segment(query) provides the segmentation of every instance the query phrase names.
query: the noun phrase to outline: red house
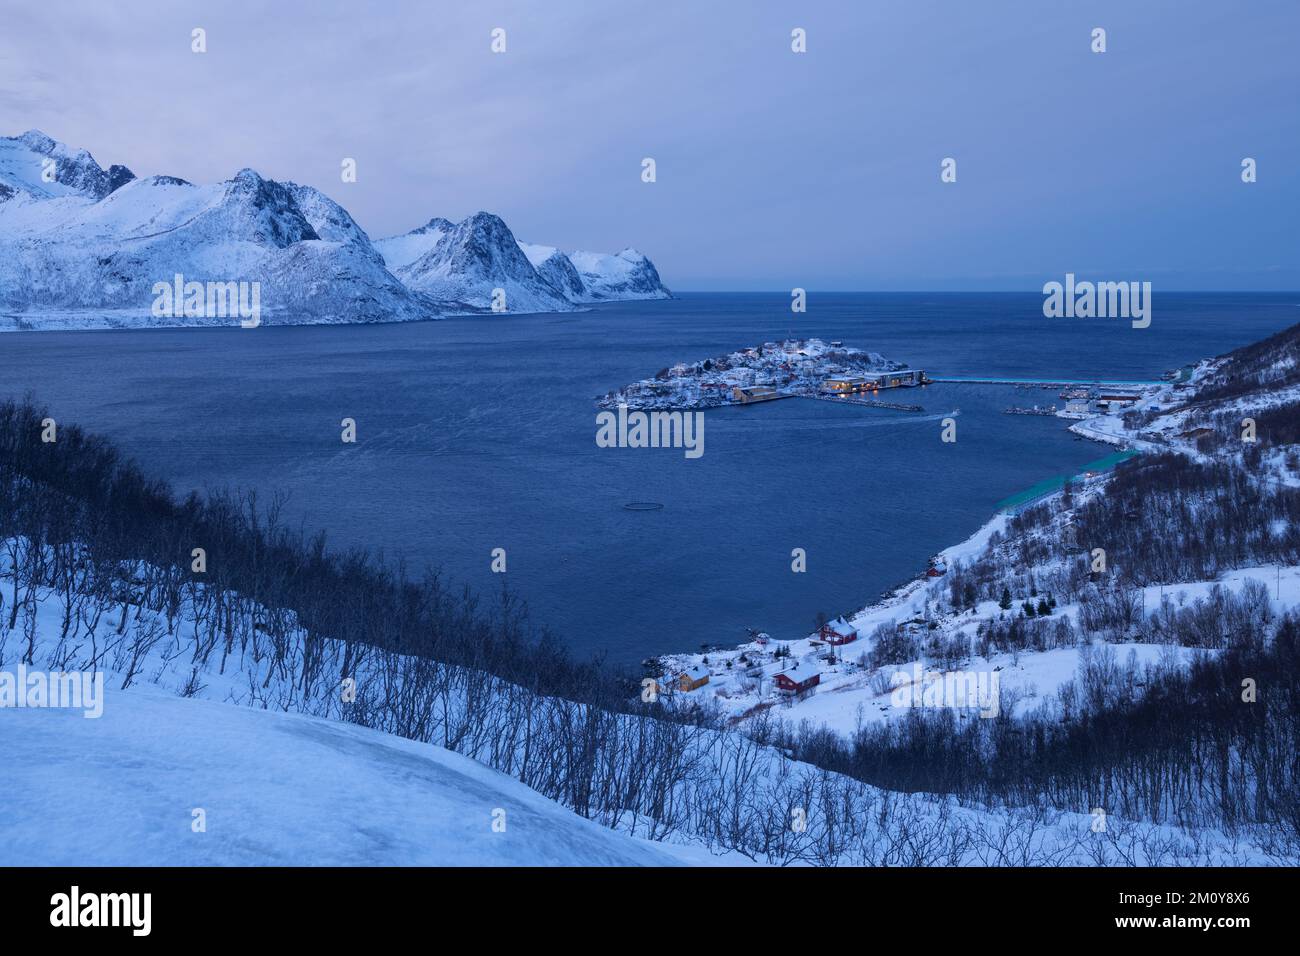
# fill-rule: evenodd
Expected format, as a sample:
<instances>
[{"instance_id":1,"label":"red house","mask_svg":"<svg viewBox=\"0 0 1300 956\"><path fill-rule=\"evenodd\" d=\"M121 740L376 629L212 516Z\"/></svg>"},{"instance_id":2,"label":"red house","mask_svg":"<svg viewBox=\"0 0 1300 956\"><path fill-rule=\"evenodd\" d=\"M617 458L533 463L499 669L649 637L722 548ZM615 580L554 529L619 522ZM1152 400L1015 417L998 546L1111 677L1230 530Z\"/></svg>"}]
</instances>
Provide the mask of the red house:
<instances>
[{"instance_id":1,"label":"red house","mask_svg":"<svg viewBox=\"0 0 1300 956\"><path fill-rule=\"evenodd\" d=\"M789 671L778 673L773 676L773 681L777 689L782 692L795 694L802 693L818 685L820 681L820 674L811 668L804 672Z\"/></svg>"},{"instance_id":2,"label":"red house","mask_svg":"<svg viewBox=\"0 0 1300 956\"><path fill-rule=\"evenodd\" d=\"M858 636L857 631L849 625L847 621L840 617L821 626L818 633L820 639L831 645L843 645L857 640Z\"/></svg>"}]
</instances>

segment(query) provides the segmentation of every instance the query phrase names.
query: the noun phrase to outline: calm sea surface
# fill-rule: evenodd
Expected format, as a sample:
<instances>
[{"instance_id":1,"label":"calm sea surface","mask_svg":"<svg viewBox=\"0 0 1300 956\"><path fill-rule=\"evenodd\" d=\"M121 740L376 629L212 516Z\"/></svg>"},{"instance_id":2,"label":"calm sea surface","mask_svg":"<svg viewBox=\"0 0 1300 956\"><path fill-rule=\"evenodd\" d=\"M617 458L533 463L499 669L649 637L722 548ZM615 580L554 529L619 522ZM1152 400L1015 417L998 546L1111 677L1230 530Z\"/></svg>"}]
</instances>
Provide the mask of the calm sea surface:
<instances>
[{"instance_id":1,"label":"calm sea surface","mask_svg":"<svg viewBox=\"0 0 1300 956\"><path fill-rule=\"evenodd\" d=\"M679 450L597 448L593 397L669 366L792 334L840 340L928 370L931 375L1150 380L1166 369L1229 350L1300 321L1299 295L1157 294L1151 328L1135 331L1127 321L1044 319L1038 294L813 294L806 314L791 315L785 294L687 294L674 301L609 305L587 313L371 326L0 334L0 395L32 393L58 417L107 434L181 492L229 485L290 492L289 516L311 530L326 529L336 546L361 544L487 591L501 582L489 569L492 548L508 551L508 583L528 601L533 617L578 651L630 662L655 653L740 641L748 624L788 638L810 630L817 613L850 611L923 569L928 556L974 532L999 500L1047 476L1072 471L1107 451L1073 438L1059 419L1002 415L1005 406L1060 402L1056 392L999 386L939 385L887 395L927 409L918 415L797 399L706 413L704 456L690 461ZM939 419L959 408L957 443L941 443ZM341 444L339 422L356 419L358 443ZM808 573L789 570L794 547L807 549ZM662 511L629 511L626 502L662 502Z\"/></svg>"}]
</instances>

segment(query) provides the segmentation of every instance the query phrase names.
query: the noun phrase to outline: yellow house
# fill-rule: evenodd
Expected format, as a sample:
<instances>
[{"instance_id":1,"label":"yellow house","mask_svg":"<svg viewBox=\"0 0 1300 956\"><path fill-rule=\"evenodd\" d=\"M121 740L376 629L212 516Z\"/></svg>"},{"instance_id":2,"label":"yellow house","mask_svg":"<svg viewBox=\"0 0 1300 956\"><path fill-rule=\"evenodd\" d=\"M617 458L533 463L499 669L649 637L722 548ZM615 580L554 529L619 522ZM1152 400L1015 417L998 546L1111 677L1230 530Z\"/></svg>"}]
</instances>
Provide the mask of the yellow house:
<instances>
[{"instance_id":1,"label":"yellow house","mask_svg":"<svg viewBox=\"0 0 1300 956\"><path fill-rule=\"evenodd\" d=\"M678 689L683 692L692 691L710 682L708 668L698 665L680 674L677 679Z\"/></svg>"}]
</instances>

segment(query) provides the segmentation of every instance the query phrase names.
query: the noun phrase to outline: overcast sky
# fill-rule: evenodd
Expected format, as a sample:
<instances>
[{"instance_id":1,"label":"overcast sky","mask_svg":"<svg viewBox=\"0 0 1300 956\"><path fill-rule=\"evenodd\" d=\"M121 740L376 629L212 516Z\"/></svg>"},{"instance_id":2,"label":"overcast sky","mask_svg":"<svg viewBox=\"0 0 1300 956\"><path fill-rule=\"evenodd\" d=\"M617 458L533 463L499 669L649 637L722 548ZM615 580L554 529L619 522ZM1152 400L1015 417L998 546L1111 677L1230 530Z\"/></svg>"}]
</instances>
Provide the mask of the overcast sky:
<instances>
[{"instance_id":1,"label":"overcast sky","mask_svg":"<svg viewBox=\"0 0 1300 956\"><path fill-rule=\"evenodd\" d=\"M1077 3L1066 0L860 0L787 3L728 0L543 0L439 2L67 2L7 3L0 39L0 133L36 129L143 175L165 173L200 182L224 180L243 167L318 187L343 204L374 238L405 231L437 215L456 220L481 208L501 215L521 239L608 252L631 245L650 255L673 289L1036 289L1069 271L1091 278L1150 280L1163 289L1300 289L1300 54L1300 3L1290 0ZM1241 183L1242 158L1258 160L1258 183ZM793 27L806 28L808 53L790 52ZM357 159L358 182L340 182L342 158ZM939 182L943 158L957 159L957 183ZM1107 53L1090 52L1091 30L1107 29ZM492 28L506 29L507 53L490 52ZM658 182L641 182L642 157L656 159ZM190 52L195 26L207 30L207 53Z\"/></svg>"}]
</instances>

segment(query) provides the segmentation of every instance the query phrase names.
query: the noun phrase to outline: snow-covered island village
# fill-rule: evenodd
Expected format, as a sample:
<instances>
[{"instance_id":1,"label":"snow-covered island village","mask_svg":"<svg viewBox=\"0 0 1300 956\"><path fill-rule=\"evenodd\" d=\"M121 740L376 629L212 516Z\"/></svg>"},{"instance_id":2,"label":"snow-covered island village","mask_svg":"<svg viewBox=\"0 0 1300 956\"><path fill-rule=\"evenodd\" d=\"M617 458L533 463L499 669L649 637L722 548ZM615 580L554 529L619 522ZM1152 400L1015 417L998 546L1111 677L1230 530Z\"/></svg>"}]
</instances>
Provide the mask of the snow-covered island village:
<instances>
[{"instance_id":1,"label":"snow-covered island village","mask_svg":"<svg viewBox=\"0 0 1300 956\"><path fill-rule=\"evenodd\" d=\"M793 397L826 398L853 397L860 403L891 407L891 403L877 402L869 399L883 389L924 385L928 381L923 370L913 369L876 353L845 346L842 342L810 338L765 343L693 363L679 363L654 375L609 393L598 400L598 407L609 408L625 405L630 408L688 410L747 404Z\"/></svg>"}]
</instances>

